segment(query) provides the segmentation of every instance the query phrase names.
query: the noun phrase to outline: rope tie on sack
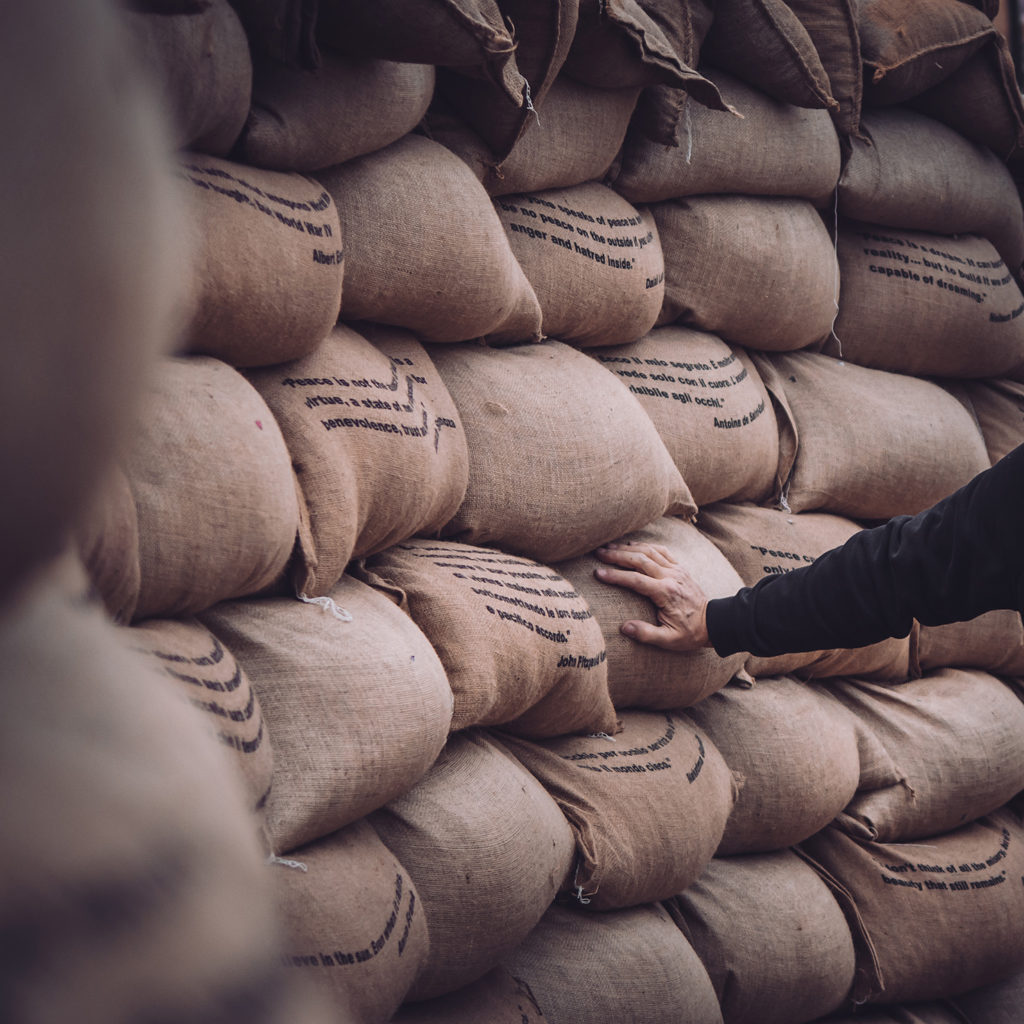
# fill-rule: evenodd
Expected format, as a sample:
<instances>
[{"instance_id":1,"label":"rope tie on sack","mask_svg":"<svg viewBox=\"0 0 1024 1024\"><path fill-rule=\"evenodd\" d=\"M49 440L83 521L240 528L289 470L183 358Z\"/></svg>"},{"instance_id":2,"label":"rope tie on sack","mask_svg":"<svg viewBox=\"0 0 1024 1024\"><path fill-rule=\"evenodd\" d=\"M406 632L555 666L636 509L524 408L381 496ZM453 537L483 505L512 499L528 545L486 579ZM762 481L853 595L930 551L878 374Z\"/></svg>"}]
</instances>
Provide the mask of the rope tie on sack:
<instances>
[{"instance_id":1,"label":"rope tie on sack","mask_svg":"<svg viewBox=\"0 0 1024 1024\"><path fill-rule=\"evenodd\" d=\"M305 603L319 606L325 610L330 612L337 620L344 622L353 622L353 616L346 610L337 605L335 601L328 596L309 597L304 593L299 593L297 596L299 600Z\"/></svg>"},{"instance_id":2,"label":"rope tie on sack","mask_svg":"<svg viewBox=\"0 0 1024 1024\"><path fill-rule=\"evenodd\" d=\"M299 861L282 858L272 854L268 856L267 863L279 865L294 869L300 870L304 872L308 872L307 866Z\"/></svg>"},{"instance_id":3,"label":"rope tie on sack","mask_svg":"<svg viewBox=\"0 0 1024 1024\"><path fill-rule=\"evenodd\" d=\"M835 310L830 329L830 337L834 339L838 347L838 357L841 363L843 359L841 340L835 332L835 327L839 314L839 300L840 278L838 255L838 183L834 191L833 230L832 238L835 256L834 283L834 304Z\"/></svg>"}]
</instances>

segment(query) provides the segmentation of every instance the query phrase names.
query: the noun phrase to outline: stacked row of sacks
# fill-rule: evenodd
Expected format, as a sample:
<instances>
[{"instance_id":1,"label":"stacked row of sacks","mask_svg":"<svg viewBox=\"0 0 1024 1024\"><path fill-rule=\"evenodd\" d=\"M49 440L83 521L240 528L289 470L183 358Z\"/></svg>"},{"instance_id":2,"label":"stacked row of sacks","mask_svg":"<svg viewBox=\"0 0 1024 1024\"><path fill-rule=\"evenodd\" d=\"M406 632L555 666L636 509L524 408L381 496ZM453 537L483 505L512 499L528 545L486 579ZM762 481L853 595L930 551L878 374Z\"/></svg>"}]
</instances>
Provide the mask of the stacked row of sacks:
<instances>
[{"instance_id":1,"label":"stacked row of sacks","mask_svg":"<svg viewBox=\"0 0 1024 1024\"><path fill-rule=\"evenodd\" d=\"M819 554L870 520L926 506L988 464L981 435L962 404L920 375L940 370L852 364L815 351L846 302L827 217L842 160L829 102L807 111L745 79L735 43L755 36L740 4L712 22L709 47L719 68L687 80L707 100L740 112L705 110L643 82L587 83L584 47L533 96L540 114L496 166L464 124L471 103L451 72L435 94L432 63L339 68L335 80L395 97L399 72L412 81L406 122L371 117L372 142L300 159L256 156L260 103L250 106L245 137L182 158L183 180L197 207L199 265L186 334L190 357L165 362L128 457L80 541L109 606L139 646L207 709L240 764L272 857L295 969L315 976L355 1020L439 1019L487 1000L492 1018L615 1019L765 1020L764 985L777 1021L811 1020L838 1009L849 994L895 1002L949 995L1013 972L1017 908L995 877L1018 856L1019 827L1009 813L954 833L963 845L929 861L898 844L939 835L1004 806L1022 786L1013 738L978 741L999 754L978 768L982 783L948 778L953 741L921 740L946 753L914 766L891 734L889 707L905 698L915 726L948 689L943 714L1019 727L1019 701L996 678L946 669L964 642L948 633L774 662L638 650L617 633L620 621L651 613L645 601L594 582L592 548L626 534L668 545L715 597ZM301 90L313 80L277 67L267 78L278 125L308 118L294 149L323 144L332 115ZM876 830L886 811L858 800L929 791L937 812L903 833ZM689 141L671 150L634 133L614 168L626 130L644 126L671 96ZM904 954L907 939L886 934L893 918L936 936L957 967ZM973 907L998 922L965 951L949 918ZM789 921L766 959L736 921ZM1007 615L997 628L1014 630L994 671L1019 672L1020 622ZM754 152L767 157L759 186L729 175ZM993 320L1014 362L1021 362L1015 316ZM944 862L947 888L899 884ZM457 110L432 107L428 136L409 133L436 93ZM991 693L993 712L962 704L974 688ZM960 267L944 237L927 256ZM936 900L893 911L893 894ZM793 678L849 677L826 690ZM884 867L858 871L847 846ZM929 671L915 691L890 684ZM890 290L907 277L870 271ZM724 688L740 672L753 689ZM869 431L847 460L856 427Z\"/></svg>"}]
</instances>

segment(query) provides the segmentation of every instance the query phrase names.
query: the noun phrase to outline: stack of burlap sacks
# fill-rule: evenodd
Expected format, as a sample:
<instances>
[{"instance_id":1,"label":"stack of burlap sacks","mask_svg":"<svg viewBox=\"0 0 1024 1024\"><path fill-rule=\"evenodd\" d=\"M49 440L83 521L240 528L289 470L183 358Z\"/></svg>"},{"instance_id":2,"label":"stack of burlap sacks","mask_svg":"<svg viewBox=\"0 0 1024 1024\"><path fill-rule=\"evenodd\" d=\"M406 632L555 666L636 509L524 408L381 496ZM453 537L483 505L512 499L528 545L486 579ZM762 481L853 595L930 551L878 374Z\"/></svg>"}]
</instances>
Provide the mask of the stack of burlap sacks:
<instances>
[{"instance_id":1,"label":"stack of burlap sacks","mask_svg":"<svg viewBox=\"0 0 1024 1024\"><path fill-rule=\"evenodd\" d=\"M225 917L240 957L258 932L344 1021L761 1024L836 1021L1009 1024L1024 983L1024 824L1012 801L1024 787L1024 628L1010 610L860 648L766 659L641 648L618 633L622 620L655 615L647 600L594 580L595 547L624 537L664 544L713 597L806 563L871 523L931 506L1024 439L1024 220L1015 180L1024 119L1006 47L991 24L991 3L750 1L684 2L322 3L316 25L294 13L316 5L211 2L122 17L162 88L177 135L177 181L188 211L171 233L192 254L177 355L157 355L125 447L75 526L75 546L123 648L206 714L208 734L182 719L182 742L237 801L221 830L259 833L280 926Z\"/></svg>"}]
</instances>

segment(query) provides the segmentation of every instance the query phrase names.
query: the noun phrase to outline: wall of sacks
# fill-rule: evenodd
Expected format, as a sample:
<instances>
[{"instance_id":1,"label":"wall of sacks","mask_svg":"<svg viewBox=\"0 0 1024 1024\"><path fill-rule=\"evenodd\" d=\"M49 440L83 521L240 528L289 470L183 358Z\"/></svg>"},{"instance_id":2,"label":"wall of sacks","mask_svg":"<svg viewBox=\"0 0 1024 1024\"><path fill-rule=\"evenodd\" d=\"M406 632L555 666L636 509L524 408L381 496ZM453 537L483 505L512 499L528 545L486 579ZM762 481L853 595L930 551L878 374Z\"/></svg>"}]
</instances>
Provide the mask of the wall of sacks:
<instances>
[{"instance_id":1,"label":"wall of sacks","mask_svg":"<svg viewBox=\"0 0 1024 1024\"><path fill-rule=\"evenodd\" d=\"M190 214L178 229L193 257L177 354L159 356L125 451L76 531L76 547L120 637L210 720L268 859L285 963L325 997L336 1021L793 1024L815 1021L1010 1022L1024 975L1024 826L1013 799L1024 789L1024 627L1010 610L864 647L766 659L638 648L617 627L653 611L647 600L596 581L594 548L625 537L664 544L714 597L805 563L872 523L931 506L1024 440L1024 222L1017 185L1024 116L1007 50L987 3L633 2L322 3L318 21L267 22L268 6L212 0L178 14L126 12L122 19L157 79L178 132L176 178Z\"/></svg>"}]
</instances>

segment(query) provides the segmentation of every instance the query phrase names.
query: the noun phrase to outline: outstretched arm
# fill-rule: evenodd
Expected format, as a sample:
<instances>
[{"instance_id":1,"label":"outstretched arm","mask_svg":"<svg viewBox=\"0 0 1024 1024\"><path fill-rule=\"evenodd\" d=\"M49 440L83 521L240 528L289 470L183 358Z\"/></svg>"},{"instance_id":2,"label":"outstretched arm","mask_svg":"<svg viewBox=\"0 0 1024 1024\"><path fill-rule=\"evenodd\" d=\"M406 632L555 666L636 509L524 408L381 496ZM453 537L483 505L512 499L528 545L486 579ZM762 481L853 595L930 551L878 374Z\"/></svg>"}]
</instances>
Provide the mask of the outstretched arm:
<instances>
[{"instance_id":1,"label":"outstretched arm","mask_svg":"<svg viewBox=\"0 0 1024 1024\"><path fill-rule=\"evenodd\" d=\"M608 545L597 556L619 569L598 571L599 577L629 587L651 598L659 609L659 625L624 623L626 634L676 650L690 650L709 641L720 655L746 650L759 656L818 649L860 647L888 637L907 635L915 619L930 625L966 620L994 608L1024 608L1024 449L1023 445L949 497L916 516L901 516L873 529L861 531L840 547L825 553L812 564L780 576L770 576L730 598L708 600L663 548L658 562L646 551L651 545ZM648 576L654 583L640 583L640 576Z\"/></svg>"}]
</instances>

